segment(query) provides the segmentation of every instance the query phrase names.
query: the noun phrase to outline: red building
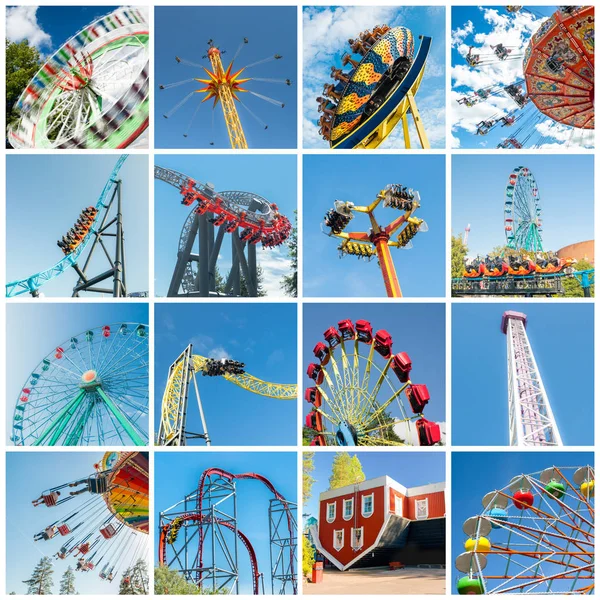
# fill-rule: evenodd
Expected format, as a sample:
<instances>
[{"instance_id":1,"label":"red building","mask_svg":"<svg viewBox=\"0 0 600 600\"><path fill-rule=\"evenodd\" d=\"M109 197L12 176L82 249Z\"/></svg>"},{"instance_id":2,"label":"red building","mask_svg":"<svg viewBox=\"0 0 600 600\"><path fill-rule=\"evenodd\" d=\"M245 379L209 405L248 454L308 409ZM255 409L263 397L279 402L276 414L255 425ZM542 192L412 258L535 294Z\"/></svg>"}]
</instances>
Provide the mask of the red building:
<instances>
[{"instance_id":1,"label":"red building","mask_svg":"<svg viewBox=\"0 0 600 600\"><path fill-rule=\"evenodd\" d=\"M408 565L445 563L445 483L430 484L413 488L406 488L389 477L384 476L322 493L319 500L318 536L314 536L317 548L331 563L342 571L352 567L381 566L396 561Z\"/></svg>"}]
</instances>

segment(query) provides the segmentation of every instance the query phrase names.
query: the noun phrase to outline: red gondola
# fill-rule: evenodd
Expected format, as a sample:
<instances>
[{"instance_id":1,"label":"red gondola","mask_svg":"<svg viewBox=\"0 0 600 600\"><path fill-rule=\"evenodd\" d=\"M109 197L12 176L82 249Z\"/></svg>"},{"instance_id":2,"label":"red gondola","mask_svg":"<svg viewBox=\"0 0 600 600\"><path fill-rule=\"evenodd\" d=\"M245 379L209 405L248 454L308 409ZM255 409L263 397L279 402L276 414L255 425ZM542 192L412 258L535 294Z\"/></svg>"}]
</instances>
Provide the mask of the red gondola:
<instances>
[{"instance_id":1,"label":"red gondola","mask_svg":"<svg viewBox=\"0 0 600 600\"><path fill-rule=\"evenodd\" d=\"M312 404L317 408L321 407L322 401L322 396L318 388L314 387L310 387L305 390L305 397L304 395L306 401Z\"/></svg>"},{"instance_id":2,"label":"red gondola","mask_svg":"<svg viewBox=\"0 0 600 600\"><path fill-rule=\"evenodd\" d=\"M375 349L383 358L388 359L392 356L392 338L390 334L385 330L379 330L375 336Z\"/></svg>"},{"instance_id":3,"label":"red gondola","mask_svg":"<svg viewBox=\"0 0 600 600\"><path fill-rule=\"evenodd\" d=\"M357 320L355 326L356 326L357 336L359 341L369 344L372 342L373 338L372 326L368 321L364 320Z\"/></svg>"},{"instance_id":4,"label":"red gondola","mask_svg":"<svg viewBox=\"0 0 600 600\"><path fill-rule=\"evenodd\" d=\"M324 375L323 371L320 365L314 363L310 363L307 370L307 375L317 383L317 385L321 385L323 383Z\"/></svg>"},{"instance_id":5,"label":"red gondola","mask_svg":"<svg viewBox=\"0 0 600 600\"><path fill-rule=\"evenodd\" d=\"M441 441L441 432L438 424L427 420L423 418L416 420L416 425L419 438L419 442L421 446L432 446Z\"/></svg>"},{"instance_id":6,"label":"red gondola","mask_svg":"<svg viewBox=\"0 0 600 600\"><path fill-rule=\"evenodd\" d=\"M324 337L327 342L331 348L335 347L340 343L341 339L339 333L335 327L329 327L324 333Z\"/></svg>"},{"instance_id":7,"label":"red gondola","mask_svg":"<svg viewBox=\"0 0 600 600\"><path fill-rule=\"evenodd\" d=\"M321 365L325 367L329 361L330 356L329 349L323 342L318 342L313 350L315 357L319 360Z\"/></svg>"},{"instance_id":8,"label":"red gondola","mask_svg":"<svg viewBox=\"0 0 600 600\"><path fill-rule=\"evenodd\" d=\"M412 366L411 360L407 353L401 352L394 356L391 367L394 372L398 378L402 383L406 383L409 379Z\"/></svg>"},{"instance_id":9,"label":"red gondola","mask_svg":"<svg viewBox=\"0 0 600 600\"><path fill-rule=\"evenodd\" d=\"M427 386L424 384L413 384L407 388L406 393L407 398L411 406L413 413L418 414L422 413L426 405L428 404L430 397Z\"/></svg>"},{"instance_id":10,"label":"red gondola","mask_svg":"<svg viewBox=\"0 0 600 600\"><path fill-rule=\"evenodd\" d=\"M343 320L338 322L338 328L342 338L344 341L353 340L356 338L356 332L354 328L353 324L351 320Z\"/></svg>"}]
</instances>

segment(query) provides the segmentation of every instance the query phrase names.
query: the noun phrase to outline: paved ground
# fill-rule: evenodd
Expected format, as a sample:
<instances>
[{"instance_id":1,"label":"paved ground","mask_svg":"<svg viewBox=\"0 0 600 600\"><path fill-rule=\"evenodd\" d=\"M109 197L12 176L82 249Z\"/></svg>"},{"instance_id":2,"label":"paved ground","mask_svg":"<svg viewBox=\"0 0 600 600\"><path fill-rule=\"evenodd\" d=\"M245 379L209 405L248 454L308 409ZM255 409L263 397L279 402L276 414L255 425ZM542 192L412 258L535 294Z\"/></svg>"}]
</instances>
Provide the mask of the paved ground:
<instances>
[{"instance_id":1,"label":"paved ground","mask_svg":"<svg viewBox=\"0 0 600 600\"><path fill-rule=\"evenodd\" d=\"M408 568L392 571L386 568L353 569L343 572L331 570L325 570L322 584L303 583L303 593L308 595L327 594L359 595L390 594L445 594L445 569L428 569Z\"/></svg>"}]
</instances>

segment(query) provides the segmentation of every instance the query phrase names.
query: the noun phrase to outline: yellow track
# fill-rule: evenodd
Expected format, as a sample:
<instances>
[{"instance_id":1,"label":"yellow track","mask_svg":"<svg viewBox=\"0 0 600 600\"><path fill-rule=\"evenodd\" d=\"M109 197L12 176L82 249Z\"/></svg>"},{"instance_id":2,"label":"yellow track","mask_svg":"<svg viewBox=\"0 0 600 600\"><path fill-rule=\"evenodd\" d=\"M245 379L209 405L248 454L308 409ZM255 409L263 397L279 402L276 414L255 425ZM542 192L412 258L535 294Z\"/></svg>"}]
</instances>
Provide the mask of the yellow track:
<instances>
[{"instance_id":1,"label":"yellow track","mask_svg":"<svg viewBox=\"0 0 600 600\"><path fill-rule=\"evenodd\" d=\"M179 412L179 393L183 384L183 361L180 361L173 370L166 387L163 397L161 415L162 424L167 441L176 434L176 428ZM245 373L240 375L228 374L221 375L223 378L240 387L255 394L279 400L297 400L297 384L277 384L263 381L249 374ZM195 373L202 373L209 358L198 355L192 355L192 366ZM191 377L191 372L188 376L188 384Z\"/></svg>"}]
</instances>

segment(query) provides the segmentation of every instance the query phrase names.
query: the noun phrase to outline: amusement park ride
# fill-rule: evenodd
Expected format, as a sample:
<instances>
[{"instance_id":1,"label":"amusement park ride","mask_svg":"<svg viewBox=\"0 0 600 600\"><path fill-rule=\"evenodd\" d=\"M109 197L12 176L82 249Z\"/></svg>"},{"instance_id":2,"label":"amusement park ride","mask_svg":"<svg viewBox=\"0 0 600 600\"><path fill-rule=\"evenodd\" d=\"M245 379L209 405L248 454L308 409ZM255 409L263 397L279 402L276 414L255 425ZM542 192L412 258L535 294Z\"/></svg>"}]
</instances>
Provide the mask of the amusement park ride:
<instances>
[{"instance_id":1,"label":"amusement park ride","mask_svg":"<svg viewBox=\"0 0 600 600\"><path fill-rule=\"evenodd\" d=\"M238 557L238 546L240 541L245 548L250 560L253 595L264 594L264 575L259 569L257 556L251 541L238 527L237 491L235 483L245 480L259 481L274 495L270 500L268 510L270 558L271 562L271 594L298 594L297 553L297 506L283 497L266 477L255 473L233 474L219 468L208 468L201 476L197 488L174 506L160 513L158 555L159 564L181 573L188 582L196 584L201 590L209 590L213 593L239 594L240 580Z\"/></svg>"},{"instance_id":2,"label":"amusement park ride","mask_svg":"<svg viewBox=\"0 0 600 600\"><path fill-rule=\"evenodd\" d=\"M469 108L485 102L492 97L510 98L514 103L514 107L508 111L500 109L477 124L476 135L484 136L497 127L510 128L515 127L515 131L498 144L497 148L519 149L529 147L541 147L546 143L552 143L560 132L571 130L569 144L575 139L576 132L580 132L582 145L593 145L594 115L594 6L560 6L552 16L544 20L537 32L533 35L524 51L518 47L509 47L500 43L491 47L492 52L487 55L472 46L464 57L469 68L481 70L491 77L497 76L497 68L503 63L523 60L523 73L517 80L509 84L497 83L471 92L457 100L460 105ZM508 13L529 13L539 19L534 8L528 9L521 6L506 6Z\"/></svg>"},{"instance_id":3,"label":"amusement park ride","mask_svg":"<svg viewBox=\"0 0 600 600\"><path fill-rule=\"evenodd\" d=\"M245 372L245 364L237 361L226 359L213 359L194 354L191 343L171 366L161 406L161 417L157 441L158 445L167 446L182 446L187 444L187 440L203 439L208 447L211 443L196 377L197 373L210 377L220 377L254 394L280 400L297 400L297 384L276 384L263 381ZM203 430L200 434L189 432L186 428L189 392L193 383Z\"/></svg>"},{"instance_id":4,"label":"amusement park ride","mask_svg":"<svg viewBox=\"0 0 600 600\"><path fill-rule=\"evenodd\" d=\"M103 446L111 444L143 446L148 444L148 408L149 398L148 375L148 325L134 323L118 323L87 330L61 343L36 366L20 389L14 410L11 440L17 446Z\"/></svg>"},{"instance_id":5,"label":"amusement park ride","mask_svg":"<svg viewBox=\"0 0 600 600\"><path fill-rule=\"evenodd\" d=\"M529 168L520 165L511 172L505 191L504 212L505 253L497 257L475 258L466 257L463 277L452 279L452 294L456 296L475 295L517 295L532 296L537 295L550 296L564 293L562 281L564 277L574 277L582 285L584 296L589 297L594 280L594 269L577 271L572 267L576 260L568 258L560 258L552 252L544 250L542 239L543 226L540 193L533 174ZM465 231L465 246L467 236Z\"/></svg>"},{"instance_id":6,"label":"amusement park ride","mask_svg":"<svg viewBox=\"0 0 600 600\"><path fill-rule=\"evenodd\" d=\"M213 112L219 102L222 108L231 148L236 149L247 149L248 145L237 109L236 102L245 108L252 117L256 121L265 129L269 128L241 99L241 93L247 93L276 106L285 107L284 103L253 91L242 87L252 81L271 83L282 83L290 86L292 83L290 79L258 78L242 77L249 68L275 60L284 58L279 54L251 63L237 70L233 70L233 64L244 46L249 43L248 38L244 38L226 70L222 62L223 51L216 47L212 39L208 41L209 49L203 58L210 60L211 70L195 63L176 56L176 63L202 69L208 74L208 79L193 78L169 84L158 86L161 91L189 83L198 82L206 86L189 93L169 111L163 115L165 119L169 118L196 94L204 94L196 108L183 135L187 138L201 104L213 99ZM214 145L214 141L210 141L210 145Z\"/></svg>"},{"instance_id":7,"label":"amusement park ride","mask_svg":"<svg viewBox=\"0 0 600 600\"><path fill-rule=\"evenodd\" d=\"M238 191L216 192L212 184L198 182L187 176L173 170L155 166L154 176L178 189L182 197L181 204L194 207L185 222L180 236L177 262L167 293L168 297L203 297L223 295L240 296L243 282L249 296L254 297L258 295L258 279L256 249L258 244L267 249L276 247L284 243L293 229L289 219L279 212L277 205L252 192ZM223 290L217 289L216 273L217 263L226 233L231 237L232 266ZM197 253L193 252L196 239L198 243Z\"/></svg>"},{"instance_id":8,"label":"amusement park ride","mask_svg":"<svg viewBox=\"0 0 600 600\"><path fill-rule=\"evenodd\" d=\"M349 255L369 261L376 256L382 273L386 291L388 297L403 297L389 248L412 249L412 240L418 232L429 231L426 222L413 215L420 206L420 196L418 191L407 188L399 184L391 184L379 192L375 200L366 206L357 206L348 201L335 200L334 207L325 214L324 223L330 230L328 235L340 238L342 242L338 249L341 257ZM346 232L345 229L354 217L354 213L367 214L371 227L368 232ZM375 216L375 210L381 205L404 213L386 226L381 226ZM395 240L390 239L398 232Z\"/></svg>"},{"instance_id":9,"label":"amusement park ride","mask_svg":"<svg viewBox=\"0 0 600 600\"><path fill-rule=\"evenodd\" d=\"M38 297L42 286L70 269L74 270L78 278L73 290L72 297L78 297L85 292L112 296L116 298L128 296L126 275L125 246L122 206L122 181L118 178L118 174L128 155L122 155L118 160L95 205L83 209L74 226L56 242L64 256L52 267L23 279L16 280L6 284L6 297L12 297L28 293L34 297ZM107 260L107 269L90 277L88 271L96 267L96 263L90 264L96 251L102 249L101 253ZM110 281L111 287L97 287L105 281ZM114 237L114 251L109 242Z\"/></svg>"},{"instance_id":10,"label":"amusement park ride","mask_svg":"<svg viewBox=\"0 0 600 600\"><path fill-rule=\"evenodd\" d=\"M124 574L141 559L146 560L148 548L149 478L149 462L147 453L137 452L107 452L99 463L95 465L95 472L88 476L63 484L42 492L39 498L32 501L34 507L44 506L58 512L57 507L69 502L70 510L33 537L34 541L50 541L61 539L60 546L53 558L63 560L74 559L76 572L89 572L96 570L100 579L112 582L120 572Z\"/></svg>"},{"instance_id":11,"label":"amusement park ride","mask_svg":"<svg viewBox=\"0 0 600 600\"><path fill-rule=\"evenodd\" d=\"M457 580L457 592L462 595L501 594L524 594L555 595L594 594L594 508L595 477L593 466L569 467L551 466L537 473L517 475L504 488L486 493L482 500L483 511L463 522L463 530L467 537L464 545L465 551L455 558L456 570L463 575Z\"/></svg>"},{"instance_id":12,"label":"amusement park ride","mask_svg":"<svg viewBox=\"0 0 600 600\"><path fill-rule=\"evenodd\" d=\"M509 440L511 446L531 447L563 446L562 441L546 391L526 332L527 316L522 312L508 311L502 315L501 330L507 337L508 392L509 416Z\"/></svg>"},{"instance_id":13,"label":"amusement park ride","mask_svg":"<svg viewBox=\"0 0 600 600\"><path fill-rule=\"evenodd\" d=\"M411 148L408 115L412 116L421 147L429 149L429 142L417 106L415 97L424 75L426 63L432 41L430 37L420 36L421 44L415 57L413 33L405 27L390 27L384 24L361 32L356 39L349 39L350 53L345 53L341 60L342 67L350 66L349 72L332 65L330 75L334 83L325 83L322 97L317 97L318 109L322 115L318 121L319 133L332 149L377 148L384 142L398 123L402 123L405 147ZM358 59L353 58L352 54L358 55Z\"/></svg>"},{"instance_id":14,"label":"amusement park ride","mask_svg":"<svg viewBox=\"0 0 600 600\"><path fill-rule=\"evenodd\" d=\"M91 149L115 149L148 143L143 135L149 123L149 39L148 24L143 11L134 7L122 7L92 23L70 39L48 59L26 87L16 104L19 116L17 123L8 129L8 140L14 148Z\"/></svg>"},{"instance_id":15,"label":"amusement park ride","mask_svg":"<svg viewBox=\"0 0 600 600\"><path fill-rule=\"evenodd\" d=\"M441 443L440 425L423 418L423 412L430 399L428 388L423 384L414 384L410 379L412 361L406 352L392 353L392 336L384 329L374 333L370 322L363 320L341 320L337 328L329 327L324 333L325 343L319 341L312 351L319 362L308 364L307 375L312 381L311 386L306 388L304 398L311 406L311 412L306 416L305 425L312 435L311 446L353 446L412 445L415 436L420 446L431 446ZM372 371L377 381L371 382ZM396 415L389 413L396 406Z\"/></svg>"}]
</instances>

